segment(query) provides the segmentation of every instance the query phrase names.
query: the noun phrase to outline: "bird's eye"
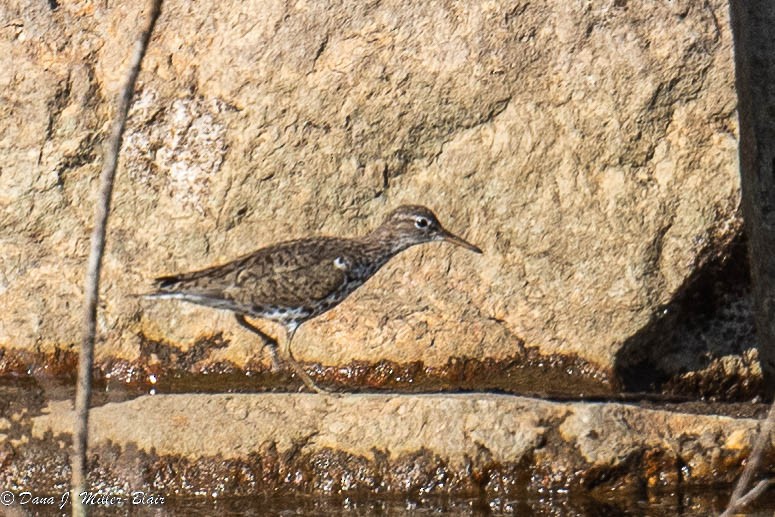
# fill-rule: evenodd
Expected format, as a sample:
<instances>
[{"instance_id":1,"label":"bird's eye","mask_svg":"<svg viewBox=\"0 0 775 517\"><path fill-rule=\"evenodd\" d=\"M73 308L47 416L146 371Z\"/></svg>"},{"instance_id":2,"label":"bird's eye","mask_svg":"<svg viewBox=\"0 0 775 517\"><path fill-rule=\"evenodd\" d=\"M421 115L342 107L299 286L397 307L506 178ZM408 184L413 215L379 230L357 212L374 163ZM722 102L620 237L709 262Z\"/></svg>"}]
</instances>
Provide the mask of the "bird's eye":
<instances>
[{"instance_id":1,"label":"bird's eye","mask_svg":"<svg viewBox=\"0 0 775 517\"><path fill-rule=\"evenodd\" d=\"M424 229L428 227L429 223L428 219L424 218L420 218L416 219L415 224L416 227L420 229Z\"/></svg>"}]
</instances>

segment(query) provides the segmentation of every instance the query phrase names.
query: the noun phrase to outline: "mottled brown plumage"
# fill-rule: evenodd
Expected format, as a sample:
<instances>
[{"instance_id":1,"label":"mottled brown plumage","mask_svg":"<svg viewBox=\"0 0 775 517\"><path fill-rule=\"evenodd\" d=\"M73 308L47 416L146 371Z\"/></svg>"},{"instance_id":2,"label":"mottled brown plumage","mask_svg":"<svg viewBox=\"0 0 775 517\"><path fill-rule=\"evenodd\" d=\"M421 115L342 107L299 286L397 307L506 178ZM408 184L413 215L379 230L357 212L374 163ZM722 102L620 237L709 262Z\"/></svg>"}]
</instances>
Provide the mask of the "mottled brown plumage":
<instances>
[{"instance_id":1,"label":"mottled brown plumage","mask_svg":"<svg viewBox=\"0 0 775 517\"><path fill-rule=\"evenodd\" d=\"M240 325L260 335L270 347L274 364L278 364L276 341L248 322L244 316L273 320L283 324L288 332L283 349L284 357L307 386L316 391L322 391L295 361L289 346L298 326L337 305L375 273L392 257L408 247L425 242L445 240L479 253L481 250L444 229L430 210L421 206L402 206L392 212L381 225L365 237L353 239L326 237L316 237L284 242L264 248L225 264L194 272L158 278L156 282L157 291L147 296L157 298L173 298L234 312Z\"/></svg>"}]
</instances>

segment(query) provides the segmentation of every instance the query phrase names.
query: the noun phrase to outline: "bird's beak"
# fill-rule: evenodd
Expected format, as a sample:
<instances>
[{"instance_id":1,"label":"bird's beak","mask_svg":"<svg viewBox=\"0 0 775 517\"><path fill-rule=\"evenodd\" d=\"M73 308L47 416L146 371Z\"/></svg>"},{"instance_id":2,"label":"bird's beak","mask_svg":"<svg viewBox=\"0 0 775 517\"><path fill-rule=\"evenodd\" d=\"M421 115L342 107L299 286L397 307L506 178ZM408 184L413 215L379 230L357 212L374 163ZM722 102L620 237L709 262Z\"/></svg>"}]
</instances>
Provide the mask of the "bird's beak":
<instances>
[{"instance_id":1,"label":"bird's beak","mask_svg":"<svg viewBox=\"0 0 775 517\"><path fill-rule=\"evenodd\" d=\"M479 254L482 254L482 250L476 246L472 244L444 229L441 229L441 240L443 240L457 245Z\"/></svg>"}]
</instances>

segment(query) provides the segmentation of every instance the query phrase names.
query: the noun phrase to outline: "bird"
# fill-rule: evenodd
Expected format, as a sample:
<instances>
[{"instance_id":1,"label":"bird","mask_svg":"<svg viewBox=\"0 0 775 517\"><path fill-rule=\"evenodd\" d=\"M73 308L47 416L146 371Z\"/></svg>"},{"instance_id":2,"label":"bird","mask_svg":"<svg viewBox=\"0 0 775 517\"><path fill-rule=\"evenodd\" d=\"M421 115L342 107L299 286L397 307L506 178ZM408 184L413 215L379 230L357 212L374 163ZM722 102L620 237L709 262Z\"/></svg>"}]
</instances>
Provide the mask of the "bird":
<instances>
[{"instance_id":1,"label":"bird","mask_svg":"<svg viewBox=\"0 0 775 517\"><path fill-rule=\"evenodd\" d=\"M191 272L158 277L154 281L154 291L144 296L154 299L174 299L232 312L240 326L260 337L269 349L274 369L279 367L281 360L288 364L309 389L318 393L331 393L316 384L295 359L291 350L292 339L300 325L337 306L371 277L394 256L412 246L435 241L446 241L481 255L481 249L445 229L431 210L420 205L403 205L390 212L381 224L365 236L358 238L342 238L326 236L303 238L270 245L226 263ZM287 333L281 351L282 358L278 357L278 341L247 320L248 317L280 323Z\"/></svg>"}]
</instances>

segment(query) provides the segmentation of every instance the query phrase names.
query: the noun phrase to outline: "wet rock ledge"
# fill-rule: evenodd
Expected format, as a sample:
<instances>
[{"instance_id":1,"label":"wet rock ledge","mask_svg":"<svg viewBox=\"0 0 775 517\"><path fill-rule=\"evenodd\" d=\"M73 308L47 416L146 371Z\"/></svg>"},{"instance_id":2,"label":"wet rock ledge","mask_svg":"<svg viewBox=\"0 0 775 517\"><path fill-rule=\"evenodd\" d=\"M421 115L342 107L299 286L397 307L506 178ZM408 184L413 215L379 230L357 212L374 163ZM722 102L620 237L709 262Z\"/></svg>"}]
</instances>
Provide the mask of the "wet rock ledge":
<instances>
[{"instance_id":1,"label":"wet rock ledge","mask_svg":"<svg viewBox=\"0 0 775 517\"><path fill-rule=\"evenodd\" d=\"M337 397L302 394L175 394L146 396L96 407L91 414L91 472L95 488L121 491L144 490L168 495L244 495L264 492L348 494L352 493L484 495L490 497L508 497L559 489L577 490L604 498L620 490L650 491L667 488L716 485L733 481L750 449L759 424L755 419L681 413L613 403L563 403L506 395L478 394L452 395L392 395L362 394ZM49 491L68 482L67 457L73 414L69 400L48 402L39 415L4 422L5 429L24 422L26 436L0 435L5 486ZM773 465L772 457L762 464Z\"/></svg>"}]
</instances>

